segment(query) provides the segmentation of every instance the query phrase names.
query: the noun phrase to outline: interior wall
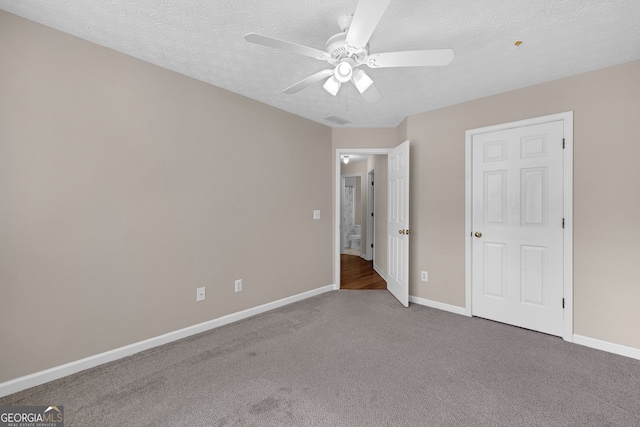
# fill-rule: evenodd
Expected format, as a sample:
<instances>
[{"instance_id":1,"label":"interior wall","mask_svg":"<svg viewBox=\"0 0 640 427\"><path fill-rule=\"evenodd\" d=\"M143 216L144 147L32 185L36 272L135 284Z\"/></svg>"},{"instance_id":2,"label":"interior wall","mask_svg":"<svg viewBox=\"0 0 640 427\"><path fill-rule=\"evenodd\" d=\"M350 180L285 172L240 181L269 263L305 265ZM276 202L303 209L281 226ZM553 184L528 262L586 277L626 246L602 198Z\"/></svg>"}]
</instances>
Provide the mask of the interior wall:
<instances>
[{"instance_id":1,"label":"interior wall","mask_svg":"<svg viewBox=\"0 0 640 427\"><path fill-rule=\"evenodd\" d=\"M411 142L411 222L414 233L411 240L411 295L461 307L465 306L465 130L568 111L574 112L574 333L580 335L640 349L640 338L636 325L640 324L640 311L637 306L640 296L640 265L638 261L640 232L637 221L640 216L640 169L637 164L640 153L637 125L640 109L640 60L624 64L408 117L398 128L398 141L408 138ZM420 270L429 270L429 282L420 282Z\"/></svg>"},{"instance_id":2,"label":"interior wall","mask_svg":"<svg viewBox=\"0 0 640 427\"><path fill-rule=\"evenodd\" d=\"M408 118L405 118L400 124L397 128L397 141L398 145L407 140L408 138L407 134L408 132Z\"/></svg>"},{"instance_id":3,"label":"interior wall","mask_svg":"<svg viewBox=\"0 0 640 427\"><path fill-rule=\"evenodd\" d=\"M4 351L0 352L0 382L29 374L333 283L332 268L333 203L331 186L332 132L329 128L0 11L0 283L0 334ZM196 287L206 287L206 301L196 303ZM234 279L243 279L244 291L234 294ZM313 209L321 209L323 219L313 220Z\"/></svg>"}]
</instances>

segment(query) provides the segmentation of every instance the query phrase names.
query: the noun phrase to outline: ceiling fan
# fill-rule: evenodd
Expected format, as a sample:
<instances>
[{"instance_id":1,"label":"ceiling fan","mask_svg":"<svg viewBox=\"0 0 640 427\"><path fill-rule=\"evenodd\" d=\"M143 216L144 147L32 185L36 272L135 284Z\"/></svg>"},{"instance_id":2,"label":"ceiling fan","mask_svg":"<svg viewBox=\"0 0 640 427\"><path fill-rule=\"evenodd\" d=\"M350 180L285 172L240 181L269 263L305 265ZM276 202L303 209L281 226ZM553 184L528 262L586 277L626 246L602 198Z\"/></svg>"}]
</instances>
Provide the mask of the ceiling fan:
<instances>
[{"instance_id":1,"label":"ceiling fan","mask_svg":"<svg viewBox=\"0 0 640 427\"><path fill-rule=\"evenodd\" d=\"M324 51L294 43L252 33L245 35L245 39L250 42L299 54L328 62L332 68L322 70L294 84L282 91L287 94L294 94L307 87L325 80L323 87L331 95L336 96L342 84L351 81L367 101L372 103L377 101L383 97L370 78L361 67L365 65L371 68L411 67L420 66L440 66L449 64L455 56L453 49L420 50L370 54L369 49L369 40L391 0L360 0L353 15L341 17L338 22L341 32L328 39Z\"/></svg>"}]
</instances>

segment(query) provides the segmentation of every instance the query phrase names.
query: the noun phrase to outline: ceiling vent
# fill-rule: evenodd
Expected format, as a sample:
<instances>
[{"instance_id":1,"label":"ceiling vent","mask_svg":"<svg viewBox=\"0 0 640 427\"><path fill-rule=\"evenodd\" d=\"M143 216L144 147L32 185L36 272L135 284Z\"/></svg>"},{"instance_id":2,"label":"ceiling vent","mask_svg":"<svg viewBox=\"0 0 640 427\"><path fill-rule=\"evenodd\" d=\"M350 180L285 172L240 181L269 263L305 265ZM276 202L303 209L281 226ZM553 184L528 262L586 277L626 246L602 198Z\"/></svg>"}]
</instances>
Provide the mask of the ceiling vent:
<instances>
[{"instance_id":1,"label":"ceiling vent","mask_svg":"<svg viewBox=\"0 0 640 427\"><path fill-rule=\"evenodd\" d=\"M326 121L340 125L345 125L351 123L351 122L345 119L335 116L331 116L324 119L326 120Z\"/></svg>"}]
</instances>

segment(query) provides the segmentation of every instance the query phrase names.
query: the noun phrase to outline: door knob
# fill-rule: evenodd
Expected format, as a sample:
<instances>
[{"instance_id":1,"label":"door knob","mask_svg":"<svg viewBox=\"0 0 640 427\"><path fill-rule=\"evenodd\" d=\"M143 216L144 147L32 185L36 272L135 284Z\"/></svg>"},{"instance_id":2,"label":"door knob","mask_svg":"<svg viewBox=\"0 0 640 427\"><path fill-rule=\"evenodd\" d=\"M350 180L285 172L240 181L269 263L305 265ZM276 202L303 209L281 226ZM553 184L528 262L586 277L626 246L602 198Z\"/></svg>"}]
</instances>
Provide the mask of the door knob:
<instances>
[{"instance_id":1,"label":"door knob","mask_svg":"<svg viewBox=\"0 0 640 427\"><path fill-rule=\"evenodd\" d=\"M408 229L409 230L405 230L405 234L410 235L408 234L412 234L412 230Z\"/></svg>"},{"instance_id":2,"label":"door knob","mask_svg":"<svg viewBox=\"0 0 640 427\"><path fill-rule=\"evenodd\" d=\"M403 234L405 234L405 230L401 229L400 231L399 229L399 234L405 235Z\"/></svg>"},{"instance_id":3,"label":"door knob","mask_svg":"<svg viewBox=\"0 0 640 427\"><path fill-rule=\"evenodd\" d=\"M474 236L478 238L482 237L482 233L478 231L479 232L475 232Z\"/></svg>"}]
</instances>

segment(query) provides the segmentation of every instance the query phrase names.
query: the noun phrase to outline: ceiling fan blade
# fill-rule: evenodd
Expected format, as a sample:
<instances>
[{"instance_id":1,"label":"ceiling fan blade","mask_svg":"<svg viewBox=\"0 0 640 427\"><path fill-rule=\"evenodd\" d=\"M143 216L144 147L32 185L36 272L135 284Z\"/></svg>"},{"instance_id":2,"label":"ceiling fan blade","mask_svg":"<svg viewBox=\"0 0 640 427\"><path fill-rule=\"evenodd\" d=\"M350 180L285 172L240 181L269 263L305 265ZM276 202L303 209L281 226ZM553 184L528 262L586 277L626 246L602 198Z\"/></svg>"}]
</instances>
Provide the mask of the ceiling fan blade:
<instances>
[{"instance_id":1,"label":"ceiling fan blade","mask_svg":"<svg viewBox=\"0 0 640 427\"><path fill-rule=\"evenodd\" d=\"M436 50L427 50L413 51L395 52L372 54L367 57L367 65L371 68L406 67L423 66L440 66L449 64L454 58L455 54L453 49L438 49Z\"/></svg>"},{"instance_id":2,"label":"ceiling fan blade","mask_svg":"<svg viewBox=\"0 0 640 427\"><path fill-rule=\"evenodd\" d=\"M329 54L321 50L305 46L290 42L280 40L273 38L252 33L245 34L245 39L249 42L283 50L314 58L322 60L326 60L329 56Z\"/></svg>"},{"instance_id":3,"label":"ceiling fan blade","mask_svg":"<svg viewBox=\"0 0 640 427\"><path fill-rule=\"evenodd\" d=\"M374 103L382 99L382 95L374 84L372 83L362 94L363 98L369 103Z\"/></svg>"},{"instance_id":4,"label":"ceiling fan blade","mask_svg":"<svg viewBox=\"0 0 640 427\"><path fill-rule=\"evenodd\" d=\"M383 15L391 0L360 0L357 6L350 26L347 33L346 39L346 43L349 47L357 50L365 47Z\"/></svg>"},{"instance_id":5,"label":"ceiling fan blade","mask_svg":"<svg viewBox=\"0 0 640 427\"><path fill-rule=\"evenodd\" d=\"M283 93L289 94L293 94L298 92L305 88L310 86L327 78L334 74L334 69L325 69L314 74L304 79L285 89Z\"/></svg>"}]
</instances>

